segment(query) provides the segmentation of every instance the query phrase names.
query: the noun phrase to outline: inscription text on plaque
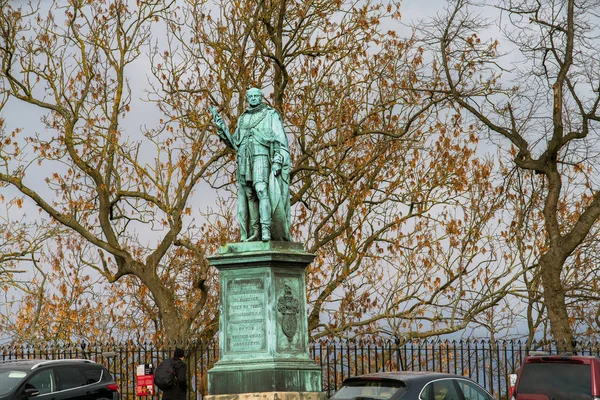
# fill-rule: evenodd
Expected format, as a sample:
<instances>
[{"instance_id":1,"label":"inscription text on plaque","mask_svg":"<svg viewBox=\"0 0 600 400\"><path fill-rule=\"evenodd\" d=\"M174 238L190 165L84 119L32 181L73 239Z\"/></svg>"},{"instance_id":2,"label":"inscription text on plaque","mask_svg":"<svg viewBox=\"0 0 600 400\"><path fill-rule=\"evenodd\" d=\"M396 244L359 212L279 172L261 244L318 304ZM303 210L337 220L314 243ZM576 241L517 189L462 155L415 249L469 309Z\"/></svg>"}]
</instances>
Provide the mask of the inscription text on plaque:
<instances>
[{"instance_id":1,"label":"inscription text on plaque","mask_svg":"<svg viewBox=\"0 0 600 400\"><path fill-rule=\"evenodd\" d=\"M233 352L248 352L265 351L266 347L265 305L264 282L263 278L229 279L227 287L228 294L227 315L227 337L228 351Z\"/></svg>"}]
</instances>

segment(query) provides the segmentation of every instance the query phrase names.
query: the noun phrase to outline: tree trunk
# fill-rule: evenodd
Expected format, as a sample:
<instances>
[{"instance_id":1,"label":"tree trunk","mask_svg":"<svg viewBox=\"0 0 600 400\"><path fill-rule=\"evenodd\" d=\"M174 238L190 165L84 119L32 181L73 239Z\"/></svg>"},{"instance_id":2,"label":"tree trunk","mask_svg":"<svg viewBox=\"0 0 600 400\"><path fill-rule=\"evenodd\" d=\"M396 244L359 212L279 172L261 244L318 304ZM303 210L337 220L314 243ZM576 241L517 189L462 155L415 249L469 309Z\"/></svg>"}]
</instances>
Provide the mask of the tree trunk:
<instances>
[{"instance_id":1,"label":"tree trunk","mask_svg":"<svg viewBox=\"0 0 600 400\"><path fill-rule=\"evenodd\" d=\"M552 336L556 340L558 348L569 352L573 351L573 333L569 321L569 317L566 306L564 288L561 281L561 273L566 257L561 255L556 251L551 249L540 257L541 281L544 293L544 304L546 305Z\"/></svg>"},{"instance_id":2,"label":"tree trunk","mask_svg":"<svg viewBox=\"0 0 600 400\"><path fill-rule=\"evenodd\" d=\"M182 343L186 338L186 334L189 328L189 320L180 316L180 311L175 303L175 299L174 295L160 280L156 274L145 274L139 271L138 276L143 283L149 290L158 308L166 339L171 342Z\"/></svg>"},{"instance_id":3,"label":"tree trunk","mask_svg":"<svg viewBox=\"0 0 600 400\"><path fill-rule=\"evenodd\" d=\"M177 311L176 307L171 304L166 305L162 306L159 305L163 327L165 331L165 335L170 342L182 343L186 338L185 332L187 331L186 323L183 318L180 317Z\"/></svg>"}]
</instances>

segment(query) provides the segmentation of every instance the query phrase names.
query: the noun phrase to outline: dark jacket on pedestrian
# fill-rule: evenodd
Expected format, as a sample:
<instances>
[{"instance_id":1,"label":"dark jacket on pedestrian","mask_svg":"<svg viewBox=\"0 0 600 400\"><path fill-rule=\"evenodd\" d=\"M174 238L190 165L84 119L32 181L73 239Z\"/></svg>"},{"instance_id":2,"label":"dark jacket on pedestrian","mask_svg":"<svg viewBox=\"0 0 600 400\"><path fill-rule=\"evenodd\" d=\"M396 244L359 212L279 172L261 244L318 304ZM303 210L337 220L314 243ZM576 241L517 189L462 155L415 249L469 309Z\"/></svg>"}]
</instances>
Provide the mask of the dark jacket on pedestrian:
<instances>
[{"instance_id":1,"label":"dark jacket on pedestrian","mask_svg":"<svg viewBox=\"0 0 600 400\"><path fill-rule=\"evenodd\" d=\"M173 368L177 377L178 385L173 386L173 387L163 391L162 398L164 400L186 400L187 388L186 370L187 368L185 363L178 357L173 357L172 362Z\"/></svg>"}]
</instances>

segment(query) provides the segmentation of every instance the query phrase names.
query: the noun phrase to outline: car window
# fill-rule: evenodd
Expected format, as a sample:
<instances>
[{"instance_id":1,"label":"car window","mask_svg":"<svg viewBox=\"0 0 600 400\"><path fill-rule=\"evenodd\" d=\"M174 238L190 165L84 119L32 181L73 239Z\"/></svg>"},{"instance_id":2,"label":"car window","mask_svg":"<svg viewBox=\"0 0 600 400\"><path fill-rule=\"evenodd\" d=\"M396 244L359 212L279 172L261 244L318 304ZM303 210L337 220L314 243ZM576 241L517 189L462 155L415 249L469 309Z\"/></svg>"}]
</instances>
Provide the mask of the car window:
<instances>
[{"instance_id":1,"label":"car window","mask_svg":"<svg viewBox=\"0 0 600 400\"><path fill-rule=\"evenodd\" d=\"M83 372L86 379L86 384L91 384L96 383L100 381L102 377L102 367L98 366L86 366L83 368Z\"/></svg>"},{"instance_id":2,"label":"car window","mask_svg":"<svg viewBox=\"0 0 600 400\"><path fill-rule=\"evenodd\" d=\"M423 400L460 400L458 393L452 379L441 379L428 383L422 393L425 392L427 397L423 398Z\"/></svg>"},{"instance_id":3,"label":"car window","mask_svg":"<svg viewBox=\"0 0 600 400\"><path fill-rule=\"evenodd\" d=\"M406 392L406 385L403 381L395 380L354 380L345 383L331 398L332 399L340 400L345 399L353 399L358 397L381 400L388 399L394 395L400 395Z\"/></svg>"},{"instance_id":4,"label":"car window","mask_svg":"<svg viewBox=\"0 0 600 400\"><path fill-rule=\"evenodd\" d=\"M87 385L87 380L83 374L80 366L73 366L63 365L65 366L54 367L58 380L58 390L65 390L79 387Z\"/></svg>"},{"instance_id":5,"label":"car window","mask_svg":"<svg viewBox=\"0 0 600 400\"><path fill-rule=\"evenodd\" d=\"M31 376L31 378L27 380L24 389L30 388L34 388L38 390L40 395L51 393L56 391L56 383L54 375L52 369L46 369L41 371L40 371Z\"/></svg>"},{"instance_id":6,"label":"car window","mask_svg":"<svg viewBox=\"0 0 600 400\"><path fill-rule=\"evenodd\" d=\"M103 382L108 382L113 381L113 378L109 371L105 368L101 367L102 373L102 378L101 378Z\"/></svg>"},{"instance_id":7,"label":"car window","mask_svg":"<svg viewBox=\"0 0 600 400\"><path fill-rule=\"evenodd\" d=\"M589 364L553 363L528 363L524 365L518 384L517 392L521 394L543 394L550 398L567 398L573 400L591 398L591 369Z\"/></svg>"},{"instance_id":8,"label":"car window","mask_svg":"<svg viewBox=\"0 0 600 400\"><path fill-rule=\"evenodd\" d=\"M474 383L466 380L457 380L458 385L463 394L465 400L489 400L489 396L484 390Z\"/></svg>"},{"instance_id":9,"label":"car window","mask_svg":"<svg viewBox=\"0 0 600 400\"><path fill-rule=\"evenodd\" d=\"M432 391L432 385L426 385L422 390L419 396L419 400L430 400L432 397L433 396Z\"/></svg>"},{"instance_id":10,"label":"car window","mask_svg":"<svg viewBox=\"0 0 600 400\"><path fill-rule=\"evenodd\" d=\"M26 372L22 371L8 369L0 370L0 396L5 395L10 393L26 378L27 374Z\"/></svg>"}]
</instances>

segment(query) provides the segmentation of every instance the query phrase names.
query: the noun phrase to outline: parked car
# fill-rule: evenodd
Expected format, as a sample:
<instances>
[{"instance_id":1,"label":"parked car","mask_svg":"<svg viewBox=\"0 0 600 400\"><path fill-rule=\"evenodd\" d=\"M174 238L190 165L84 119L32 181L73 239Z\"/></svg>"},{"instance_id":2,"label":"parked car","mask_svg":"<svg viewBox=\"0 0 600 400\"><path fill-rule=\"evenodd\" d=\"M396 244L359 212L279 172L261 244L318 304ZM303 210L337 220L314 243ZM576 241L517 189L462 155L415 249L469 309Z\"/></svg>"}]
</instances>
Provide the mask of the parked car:
<instances>
[{"instance_id":1,"label":"parked car","mask_svg":"<svg viewBox=\"0 0 600 400\"><path fill-rule=\"evenodd\" d=\"M494 400L491 395L477 383L465 377L453 374L430 372L408 371L404 372L391 372L377 373L347 378L340 389L332 396L330 400L468 400Z\"/></svg>"},{"instance_id":2,"label":"parked car","mask_svg":"<svg viewBox=\"0 0 600 400\"><path fill-rule=\"evenodd\" d=\"M518 373L513 392L512 400L600 400L600 358L589 356L563 355L538 355L525 357Z\"/></svg>"},{"instance_id":3,"label":"parked car","mask_svg":"<svg viewBox=\"0 0 600 400\"><path fill-rule=\"evenodd\" d=\"M21 359L0 361L0 400L22 400L28 398L62 400L70 399L101 400L120 400L119 388L109 372L100 364L95 363L90 360L69 359L53 360L44 360Z\"/></svg>"}]
</instances>

